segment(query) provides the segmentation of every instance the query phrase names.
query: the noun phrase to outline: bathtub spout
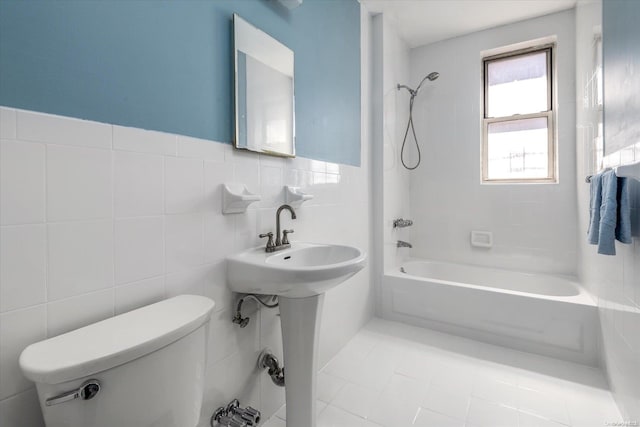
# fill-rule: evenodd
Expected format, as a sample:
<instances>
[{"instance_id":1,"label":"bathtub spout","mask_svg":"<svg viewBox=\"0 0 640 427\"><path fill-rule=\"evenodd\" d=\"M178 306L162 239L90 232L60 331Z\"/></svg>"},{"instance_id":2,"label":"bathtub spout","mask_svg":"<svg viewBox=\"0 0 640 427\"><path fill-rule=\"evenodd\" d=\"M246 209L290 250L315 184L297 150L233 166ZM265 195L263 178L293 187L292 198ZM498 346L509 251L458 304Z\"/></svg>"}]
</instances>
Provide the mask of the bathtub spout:
<instances>
[{"instance_id":1,"label":"bathtub spout","mask_svg":"<svg viewBox=\"0 0 640 427\"><path fill-rule=\"evenodd\" d=\"M409 243L404 241L398 240L397 243L397 247L400 248L404 247L408 248L412 248L412 245Z\"/></svg>"}]
</instances>

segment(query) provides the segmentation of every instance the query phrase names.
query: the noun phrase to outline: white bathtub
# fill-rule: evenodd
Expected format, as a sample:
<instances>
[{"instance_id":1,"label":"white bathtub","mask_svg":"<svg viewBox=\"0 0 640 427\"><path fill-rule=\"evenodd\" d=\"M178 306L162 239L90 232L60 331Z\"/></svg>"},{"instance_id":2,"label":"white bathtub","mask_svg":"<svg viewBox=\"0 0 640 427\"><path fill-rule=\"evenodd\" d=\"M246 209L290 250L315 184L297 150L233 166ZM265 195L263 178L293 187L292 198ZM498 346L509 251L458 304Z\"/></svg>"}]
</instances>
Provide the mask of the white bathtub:
<instances>
[{"instance_id":1,"label":"white bathtub","mask_svg":"<svg viewBox=\"0 0 640 427\"><path fill-rule=\"evenodd\" d=\"M516 349L594 366L598 365L597 334L599 330L597 307L591 296L573 279L568 277L534 274L443 262L412 260L393 270L384 274L382 285L383 317Z\"/></svg>"}]
</instances>

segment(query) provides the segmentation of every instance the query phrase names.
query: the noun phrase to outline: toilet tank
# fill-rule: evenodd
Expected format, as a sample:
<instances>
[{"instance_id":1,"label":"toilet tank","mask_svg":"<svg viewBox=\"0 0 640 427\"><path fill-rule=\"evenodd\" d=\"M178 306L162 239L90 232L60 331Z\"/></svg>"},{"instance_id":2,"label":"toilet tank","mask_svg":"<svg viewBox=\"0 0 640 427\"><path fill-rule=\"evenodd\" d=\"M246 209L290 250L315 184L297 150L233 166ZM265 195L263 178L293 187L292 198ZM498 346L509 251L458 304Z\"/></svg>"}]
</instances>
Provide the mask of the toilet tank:
<instances>
[{"instance_id":1,"label":"toilet tank","mask_svg":"<svg viewBox=\"0 0 640 427\"><path fill-rule=\"evenodd\" d=\"M20 357L20 365L25 376L36 383L40 403L47 427L195 427L199 420L203 392L208 325L214 302L209 298L190 295L181 295L31 345L24 350ZM75 398L72 392L91 380L99 383L99 390L92 398L85 400L82 396Z\"/></svg>"}]
</instances>

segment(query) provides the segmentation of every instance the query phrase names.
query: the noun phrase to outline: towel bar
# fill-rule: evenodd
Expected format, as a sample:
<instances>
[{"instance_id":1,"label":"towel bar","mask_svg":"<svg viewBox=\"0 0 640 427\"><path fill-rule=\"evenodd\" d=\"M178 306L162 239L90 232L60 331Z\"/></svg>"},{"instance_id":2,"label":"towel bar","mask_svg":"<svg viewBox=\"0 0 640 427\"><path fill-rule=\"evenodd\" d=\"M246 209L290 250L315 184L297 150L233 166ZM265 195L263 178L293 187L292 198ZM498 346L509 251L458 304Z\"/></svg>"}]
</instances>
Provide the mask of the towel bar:
<instances>
[{"instance_id":1,"label":"towel bar","mask_svg":"<svg viewBox=\"0 0 640 427\"><path fill-rule=\"evenodd\" d=\"M617 177L624 177L633 178L640 181L640 162L636 162L631 164L619 166L614 168ZM590 183L593 175L588 175L585 179L585 183ZM605 168L602 172L612 169L610 168Z\"/></svg>"},{"instance_id":2,"label":"towel bar","mask_svg":"<svg viewBox=\"0 0 640 427\"><path fill-rule=\"evenodd\" d=\"M587 175L585 179L586 184L587 183L590 183L593 176L594 175ZM604 168L600 173L610 170L612 168Z\"/></svg>"}]
</instances>

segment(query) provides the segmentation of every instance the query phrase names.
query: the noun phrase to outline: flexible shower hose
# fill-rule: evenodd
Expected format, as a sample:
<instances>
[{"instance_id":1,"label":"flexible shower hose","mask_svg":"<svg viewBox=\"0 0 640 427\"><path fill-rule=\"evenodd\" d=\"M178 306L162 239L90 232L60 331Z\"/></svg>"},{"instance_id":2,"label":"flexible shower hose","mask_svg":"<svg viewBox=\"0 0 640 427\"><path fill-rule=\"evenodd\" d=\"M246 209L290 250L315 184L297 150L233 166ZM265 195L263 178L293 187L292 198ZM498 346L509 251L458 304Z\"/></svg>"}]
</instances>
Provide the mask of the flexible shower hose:
<instances>
[{"instance_id":1,"label":"flexible shower hose","mask_svg":"<svg viewBox=\"0 0 640 427\"><path fill-rule=\"evenodd\" d=\"M412 117L412 113L414 101L416 94L412 93L410 98L409 109L409 117L406 129L403 140L401 151L401 160L402 164L406 169L410 170L414 170L420 165L421 161L421 153L418 141L414 127ZM413 135L418 155L418 160L415 166L410 167L405 163L404 158L404 151L406 142L410 128Z\"/></svg>"}]
</instances>

